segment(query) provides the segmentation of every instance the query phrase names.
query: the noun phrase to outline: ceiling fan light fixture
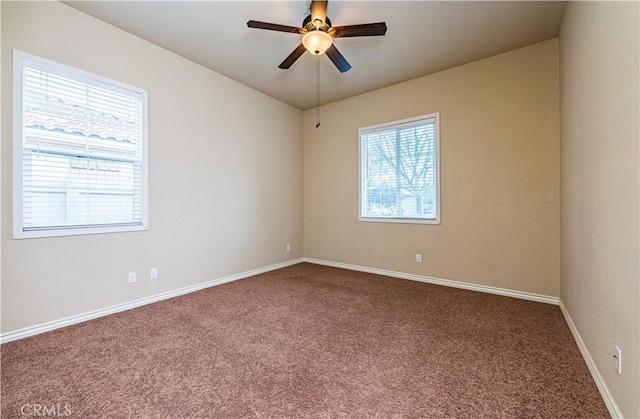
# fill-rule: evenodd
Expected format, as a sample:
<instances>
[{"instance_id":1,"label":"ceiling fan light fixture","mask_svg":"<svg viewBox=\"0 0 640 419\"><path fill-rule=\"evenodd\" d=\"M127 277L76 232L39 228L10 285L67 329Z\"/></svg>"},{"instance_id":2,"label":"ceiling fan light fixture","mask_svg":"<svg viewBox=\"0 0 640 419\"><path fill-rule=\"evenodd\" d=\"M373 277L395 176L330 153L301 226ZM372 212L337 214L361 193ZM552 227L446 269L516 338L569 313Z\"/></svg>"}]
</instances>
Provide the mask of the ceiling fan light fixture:
<instances>
[{"instance_id":1,"label":"ceiling fan light fixture","mask_svg":"<svg viewBox=\"0 0 640 419\"><path fill-rule=\"evenodd\" d=\"M303 46L310 52L315 55L320 55L326 52L330 48L332 44L332 40L331 36L327 33L321 30L314 30L309 32L308 32L303 36L302 41Z\"/></svg>"}]
</instances>

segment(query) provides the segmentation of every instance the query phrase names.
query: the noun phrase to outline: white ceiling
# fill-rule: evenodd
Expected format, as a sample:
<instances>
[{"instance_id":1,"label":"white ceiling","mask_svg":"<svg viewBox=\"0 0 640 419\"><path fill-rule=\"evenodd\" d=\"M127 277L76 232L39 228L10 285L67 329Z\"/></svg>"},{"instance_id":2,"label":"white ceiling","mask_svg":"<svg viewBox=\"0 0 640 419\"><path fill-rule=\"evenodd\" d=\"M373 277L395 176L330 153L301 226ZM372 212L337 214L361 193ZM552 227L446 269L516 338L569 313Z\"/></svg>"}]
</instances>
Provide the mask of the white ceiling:
<instances>
[{"instance_id":1,"label":"white ceiling","mask_svg":"<svg viewBox=\"0 0 640 419\"><path fill-rule=\"evenodd\" d=\"M334 43L353 67L342 75L325 56L320 56L320 95L322 104L332 102L553 38L558 36L566 1L349 1L329 0L328 15L335 26L385 21L388 28L386 37L338 38ZM237 81L302 110L315 107L316 57L307 52L287 71L277 67L300 42L301 35L246 28L246 22L251 19L300 27L311 1L96 1L73 1L66 4L160 46Z\"/></svg>"}]
</instances>

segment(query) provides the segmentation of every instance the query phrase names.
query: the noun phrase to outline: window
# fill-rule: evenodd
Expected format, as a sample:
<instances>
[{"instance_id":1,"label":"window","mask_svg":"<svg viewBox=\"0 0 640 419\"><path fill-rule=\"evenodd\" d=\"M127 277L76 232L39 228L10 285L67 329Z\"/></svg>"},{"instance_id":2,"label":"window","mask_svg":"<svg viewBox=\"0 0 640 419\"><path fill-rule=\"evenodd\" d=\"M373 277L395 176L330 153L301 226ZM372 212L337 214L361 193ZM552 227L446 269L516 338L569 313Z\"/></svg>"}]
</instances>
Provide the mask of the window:
<instances>
[{"instance_id":1,"label":"window","mask_svg":"<svg viewBox=\"0 0 640 419\"><path fill-rule=\"evenodd\" d=\"M359 129L360 141L360 221L439 224L439 114L435 113L405 120Z\"/></svg>"},{"instance_id":2,"label":"window","mask_svg":"<svg viewBox=\"0 0 640 419\"><path fill-rule=\"evenodd\" d=\"M13 151L14 225L14 239L22 238L142 230L147 228L146 98L145 91L18 51L14 50L14 147Z\"/></svg>"}]
</instances>

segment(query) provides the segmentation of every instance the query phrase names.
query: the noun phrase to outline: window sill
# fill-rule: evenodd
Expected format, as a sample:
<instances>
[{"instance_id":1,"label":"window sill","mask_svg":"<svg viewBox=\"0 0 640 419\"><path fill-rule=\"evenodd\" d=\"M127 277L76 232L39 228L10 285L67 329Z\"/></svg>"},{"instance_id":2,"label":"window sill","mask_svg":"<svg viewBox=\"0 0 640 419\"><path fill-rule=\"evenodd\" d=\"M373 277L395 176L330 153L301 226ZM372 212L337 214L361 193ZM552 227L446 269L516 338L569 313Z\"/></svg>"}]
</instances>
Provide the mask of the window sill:
<instances>
[{"instance_id":1,"label":"window sill","mask_svg":"<svg viewBox=\"0 0 640 419\"><path fill-rule=\"evenodd\" d=\"M414 224L424 224L439 225L440 223L440 218L432 219L422 219L400 218L391 218L393 217L384 218L360 217L359 218L360 222L388 223Z\"/></svg>"},{"instance_id":2,"label":"window sill","mask_svg":"<svg viewBox=\"0 0 640 419\"><path fill-rule=\"evenodd\" d=\"M16 240L35 238L57 237L72 236L96 234L116 233L125 232L145 231L149 229L147 225L139 225L137 226L126 226L104 227L95 227L75 228L51 230L28 231L14 230L13 239Z\"/></svg>"}]
</instances>

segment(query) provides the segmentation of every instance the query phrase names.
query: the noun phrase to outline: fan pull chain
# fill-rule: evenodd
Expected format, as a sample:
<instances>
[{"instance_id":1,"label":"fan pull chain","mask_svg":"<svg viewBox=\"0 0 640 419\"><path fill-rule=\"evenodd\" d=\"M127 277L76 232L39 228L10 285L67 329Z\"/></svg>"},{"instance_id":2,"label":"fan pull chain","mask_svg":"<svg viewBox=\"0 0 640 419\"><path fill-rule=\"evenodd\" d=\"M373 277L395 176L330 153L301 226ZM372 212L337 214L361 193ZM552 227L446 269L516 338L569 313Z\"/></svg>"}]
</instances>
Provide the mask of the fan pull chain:
<instances>
[{"instance_id":1,"label":"fan pull chain","mask_svg":"<svg viewBox=\"0 0 640 419\"><path fill-rule=\"evenodd\" d=\"M320 108L319 110L320 104L320 80L319 55L316 55L316 128L319 128L321 124L320 121Z\"/></svg>"}]
</instances>

